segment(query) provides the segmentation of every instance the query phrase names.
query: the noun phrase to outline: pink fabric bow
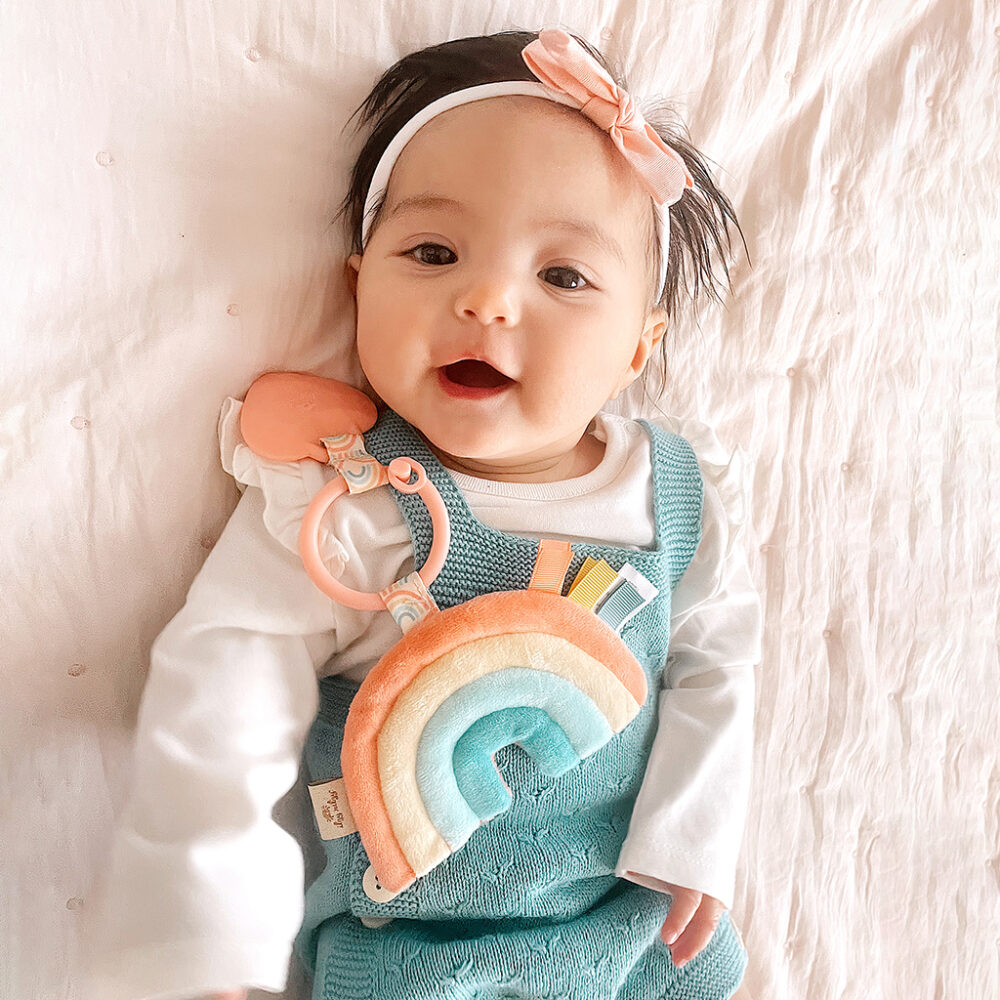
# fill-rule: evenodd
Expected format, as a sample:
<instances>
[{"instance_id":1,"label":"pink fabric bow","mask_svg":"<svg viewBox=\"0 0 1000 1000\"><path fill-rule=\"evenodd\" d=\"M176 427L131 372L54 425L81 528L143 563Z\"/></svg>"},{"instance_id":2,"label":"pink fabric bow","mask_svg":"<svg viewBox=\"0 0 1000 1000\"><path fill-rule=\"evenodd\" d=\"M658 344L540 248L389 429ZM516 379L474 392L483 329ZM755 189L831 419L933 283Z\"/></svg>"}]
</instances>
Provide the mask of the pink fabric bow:
<instances>
[{"instance_id":1,"label":"pink fabric bow","mask_svg":"<svg viewBox=\"0 0 1000 1000\"><path fill-rule=\"evenodd\" d=\"M694 187L680 154L664 143L635 106L629 93L616 85L604 68L570 35L561 29L545 29L522 50L522 56L531 71L546 87L567 96L579 105L581 112L607 132L617 147L637 172L653 199L659 204L668 206L679 200L686 188Z\"/></svg>"}]
</instances>

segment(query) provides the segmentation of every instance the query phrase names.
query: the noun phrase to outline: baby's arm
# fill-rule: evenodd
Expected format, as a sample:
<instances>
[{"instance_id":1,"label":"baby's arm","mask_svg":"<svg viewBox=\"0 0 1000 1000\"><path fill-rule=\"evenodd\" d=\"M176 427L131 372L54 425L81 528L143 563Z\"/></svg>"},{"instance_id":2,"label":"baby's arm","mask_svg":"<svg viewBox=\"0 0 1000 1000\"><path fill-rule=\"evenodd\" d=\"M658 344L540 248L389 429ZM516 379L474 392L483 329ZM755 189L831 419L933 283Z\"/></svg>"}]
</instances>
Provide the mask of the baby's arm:
<instances>
[{"instance_id":1,"label":"baby's arm","mask_svg":"<svg viewBox=\"0 0 1000 1000\"><path fill-rule=\"evenodd\" d=\"M673 595L672 635L659 703L659 724L617 869L618 875L675 896L663 933L664 940L676 933L675 961L695 956L708 941L723 910L731 906L748 796L753 743L754 669L761 656L761 605L748 570L745 552L734 537L717 490L706 475L702 542Z\"/></svg>"},{"instance_id":2,"label":"baby's arm","mask_svg":"<svg viewBox=\"0 0 1000 1000\"><path fill-rule=\"evenodd\" d=\"M301 750L317 706L316 668L335 651L333 607L306 576L297 555L276 541L264 527L262 491L249 487L189 591L185 605L155 641L137 726L130 797L116 832L91 913L88 934L93 984L87 995L95 1000L132 1000L157 995L193 998L214 990L251 986L277 991L284 988L292 943L303 913L303 862L299 846L271 818L271 809L295 781Z\"/></svg>"}]
</instances>

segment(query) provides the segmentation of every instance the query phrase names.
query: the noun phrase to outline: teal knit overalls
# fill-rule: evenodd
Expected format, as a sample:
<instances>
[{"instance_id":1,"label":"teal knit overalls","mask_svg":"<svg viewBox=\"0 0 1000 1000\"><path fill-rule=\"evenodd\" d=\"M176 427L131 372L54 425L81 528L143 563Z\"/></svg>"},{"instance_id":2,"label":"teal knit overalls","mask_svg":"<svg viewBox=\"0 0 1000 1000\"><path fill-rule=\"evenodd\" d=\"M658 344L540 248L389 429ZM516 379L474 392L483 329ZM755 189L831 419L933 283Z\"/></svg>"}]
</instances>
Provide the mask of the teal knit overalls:
<instances>
[{"instance_id":1,"label":"teal knit overalls","mask_svg":"<svg viewBox=\"0 0 1000 1000\"><path fill-rule=\"evenodd\" d=\"M565 579L571 581L587 555L607 561L617 571L627 560L660 590L658 596L623 626L621 635L647 674L648 696L635 720L572 770L556 778L544 776L517 742L496 751L494 760L513 797L511 807L475 831L464 846L387 903L373 902L361 886L369 862L357 833L324 843L327 867L308 889L296 950L314 978L314 1000L721 1000L730 996L742 978L747 957L726 912L706 949L678 971L659 933L670 906L669 896L616 877L614 872L655 732L661 678L669 640L671 593L690 562L701 537L702 480L695 455L686 439L641 421L650 437L657 539L653 549L639 550L573 542L574 558ZM452 536L447 562L429 590L442 610L487 592L525 589L532 575L538 541L493 530L475 519L458 487L413 428L395 413L387 410L365 437L367 450L384 464L403 454L420 461L448 507ZM320 707L304 750L305 773L311 782L338 778L344 725L357 684L333 675L320 680ZM413 537L416 566L423 565L431 544L430 519L419 497L392 491ZM361 917L395 918L380 927L364 926Z\"/></svg>"}]
</instances>

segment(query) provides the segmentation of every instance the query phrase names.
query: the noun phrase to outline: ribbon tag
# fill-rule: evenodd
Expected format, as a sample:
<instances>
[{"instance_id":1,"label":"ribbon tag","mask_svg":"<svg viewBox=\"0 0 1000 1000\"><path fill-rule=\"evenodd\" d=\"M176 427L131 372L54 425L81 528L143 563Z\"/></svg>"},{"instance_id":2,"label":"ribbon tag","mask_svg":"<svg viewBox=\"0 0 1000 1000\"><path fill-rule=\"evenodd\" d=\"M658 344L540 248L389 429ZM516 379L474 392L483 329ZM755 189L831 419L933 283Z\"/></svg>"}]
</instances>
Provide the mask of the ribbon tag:
<instances>
[{"instance_id":1,"label":"ribbon tag","mask_svg":"<svg viewBox=\"0 0 1000 1000\"><path fill-rule=\"evenodd\" d=\"M541 590L560 595L565 575L573 556L571 544L567 541L558 541L541 538L531 579L528 585L528 590Z\"/></svg>"},{"instance_id":2,"label":"ribbon tag","mask_svg":"<svg viewBox=\"0 0 1000 1000\"><path fill-rule=\"evenodd\" d=\"M607 590L596 607L596 615L619 632L624 624L657 595L658 589L633 567L626 563L622 568L611 587Z\"/></svg>"},{"instance_id":3,"label":"ribbon tag","mask_svg":"<svg viewBox=\"0 0 1000 1000\"><path fill-rule=\"evenodd\" d=\"M341 838L357 831L357 827L348 800L343 777L323 782L310 783L308 787L321 840L327 841Z\"/></svg>"},{"instance_id":4,"label":"ribbon tag","mask_svg":"<svg viewBox=\"0 0 1000 1000\"><path fill-rule=\"evenodd\" d=\"M433 611L439 610L436 603L417 572L412 572L379 592L386 606L404 634L418 621Z\"/></svg>"},{"instance_id":5,"label":"ribbon tag","mask_svg":"<svg viewBox=\"0 0 1000 1000\"><path fill-rule=\"evenodd\" d=\"M360 493L389 483L387 468L365 450L364 437L358 434L345 434L320 438L321 443L325 446L329 457L328 462L344 479L351 494Z\"/></svg>"},{"instance_id":6,"label":"ribbon tag","mask_svg":"<svg viewBox=\"0 0 1000 1000\"><path fill-rule=\"evenodd\" d=\"M596 561L588 557L575 579L567 595L569 599L573 600L585 608L592 609L603 595L614 583L617 577L615 572L605 560Z\"/></svg>"}]
</instances>

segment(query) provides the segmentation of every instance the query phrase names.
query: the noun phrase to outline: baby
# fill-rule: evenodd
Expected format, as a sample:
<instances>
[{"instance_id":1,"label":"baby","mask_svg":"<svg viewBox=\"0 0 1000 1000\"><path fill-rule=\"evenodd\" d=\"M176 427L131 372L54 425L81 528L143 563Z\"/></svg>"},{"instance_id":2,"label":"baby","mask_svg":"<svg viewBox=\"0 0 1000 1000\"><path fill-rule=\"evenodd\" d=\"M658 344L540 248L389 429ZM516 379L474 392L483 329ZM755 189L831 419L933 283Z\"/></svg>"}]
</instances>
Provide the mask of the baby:
<instances>
[{"instance_id":1,"label":"baby","mask_svg":"<svg viewBox=\"0 0 1000 1000\"><path fill-rule=\"evenodd\" d=\"M452 537L445 565L428 591L442 609L489 592L526 589L542 538L572 542L570 580L586 558L637 569L659 592L623 625L620 635L646 674L646 700L631 723L566 774L544 775L516 739L492 756L511 791L511 804L412 886L393 896L373 879L357 834L321 841L327 864L302 901L303 851L270 817L273 806L295 781L300 759L314 784L340 778L345 719L357 688L400 634L389 613L351 609L326 597L303 570L296 542L306 506L337 471L310 459L286 463L254 453L239 432L240 402L228 399L220 422L223 462L245 492L180 611L155 642L136 737L133 788L95 904L94 998L245 996L248 988L284 990L291 946L314 977L316 1000L463 998L725 998L738 991L747 957L729 916L749 785L754 663L760 658L760 604L720 495L725 468L708 457L718 443L697 421L653 423L619 417L603 408L643 373L678 305L685 257L714 294L713 266L734 215L698 153L679 136L653 131L593 47L558 29L460 39L410 54L385 73L362 106L372 131L356 162L346 203L354 244L347 271L357 307L356 350L379 416L364 445L383 464L402 454L420 461L448 507ZM347 587L376 594L425 563L430 526L419 499L381 488L341 500L325 518L319 548L329 570Z\"/></svg>"}]
</instances>

